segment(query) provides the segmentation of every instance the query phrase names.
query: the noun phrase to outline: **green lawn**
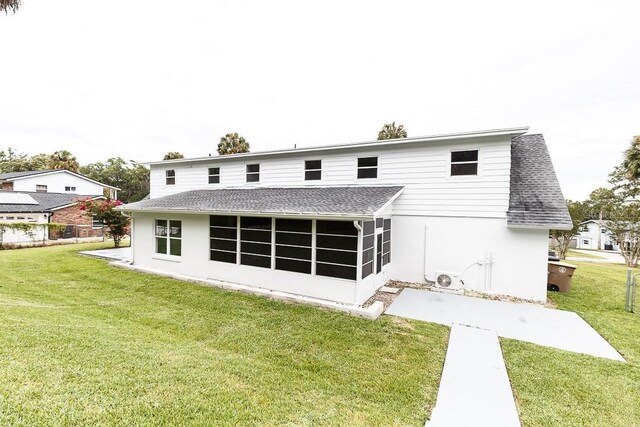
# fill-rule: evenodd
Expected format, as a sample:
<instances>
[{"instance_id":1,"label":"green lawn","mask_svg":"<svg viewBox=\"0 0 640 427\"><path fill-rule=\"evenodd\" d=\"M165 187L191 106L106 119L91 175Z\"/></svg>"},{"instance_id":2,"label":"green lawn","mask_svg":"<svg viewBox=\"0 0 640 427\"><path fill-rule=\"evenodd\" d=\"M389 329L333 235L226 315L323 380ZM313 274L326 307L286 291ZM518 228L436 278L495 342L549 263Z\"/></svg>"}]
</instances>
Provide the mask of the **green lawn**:
<instances>
[{"instance_id":1,"label":"green lawn","mask_svg":"<svg viewBox=\"0 0 640 427\"><path fill-rule=\"evenodd\" d=\"M624 313L626 273L626 267L619 265L585 263L577 262L578 268L573 278L571 293L566 294L550 293L550 297L560 309L575 311L607 339L627 360L627 364L547 348L511 340L501 340L507 366L524 426L640 426L640 314ZM638 292L637 312L640 312L640 292Z\"/></svg>"},{"instance_id":2,"label":"green lawn","mask_svg":"<svg viewBox=\"0 0 640 427\"><path fill-rule=\"evenodd\" d=\"M385 317L374 322L308 306L281 303L258 297L112 268L102 261L78 256L74 251L101 246L91 245L0 251L0 425L313 425L423 425L435 401L448 338L448 327Z\"/></svg>"}]
</instances>

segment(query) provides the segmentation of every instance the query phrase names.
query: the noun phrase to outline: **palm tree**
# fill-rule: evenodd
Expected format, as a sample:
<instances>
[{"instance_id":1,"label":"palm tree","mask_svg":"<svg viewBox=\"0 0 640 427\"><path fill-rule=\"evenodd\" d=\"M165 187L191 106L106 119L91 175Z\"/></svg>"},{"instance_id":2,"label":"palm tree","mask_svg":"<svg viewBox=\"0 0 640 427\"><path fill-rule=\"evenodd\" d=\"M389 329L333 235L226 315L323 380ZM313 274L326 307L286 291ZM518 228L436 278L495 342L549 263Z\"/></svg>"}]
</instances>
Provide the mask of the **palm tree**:
<instances>
[{"instance_id":1,"label":"palm tree","mask_svg":"<svg viewBox=\"0 0 640 427\"><path fill-rule=\"evenodd\" d=\"M21 0L0 0L0 12L3 11L7 14L10 10L14 13L16 12L21 3Z\"/></svg>"},{"instance_id":2,"label":"palm tree","mask_svg":"<svg viewBox=\"0 0 640 427\"><path fill-rule=\"evenodd\" d=\"M79 168L79 164L75 156L66 150L60 150L53 153L50 157L49 164L49 168L54 169L65 169L73 172L77 172Z\"/></svg>"},{"instance_id":3,"label":"palm tree","mask_svg":"<svg viewBox=\"0 0 640 427\"><path fill-rule=\"evenodd\" d=\"M229 133L222 137L220 139L217 149L219 155L223 155L243 153L249 152L250 147L249 143L245 139L245 138L234 132L235 133Z\"/></svg>"},{"instance_id":4,"label":"palm tree","mask_svg":"<svg viewBox=\"0 0 640 427\"><path fill-rule=\"evenodd\" d=\"M184 158L184 155L182 153L178 152L169 152L164 156L163 160L167 160L182 159Z\"/></svg>"},{"instance_id":5,"label":"palm tree","mask_svg":"<svg viewBox=\"0 0 640 427\"><path fill-rule=\"evenodd\" d=\"M640 179L640 135L636 135L633 139L629 148L625 152L625 157L623 163L623 167L626 173L626 178L630 181L634 181Z\"/></svg>"},{"instance_id":6,"label":"palm tree","mask_svg":"<svg viewBox=\"0 0 640 427\"><path fill-rule=\"evenodd\" d=\"M385 140L392 139L407 138L407 133L402 124L396 125L395 121L390 124L384 124L384 125L378 134L378 140Z\"/></svg>"}]
</instances>

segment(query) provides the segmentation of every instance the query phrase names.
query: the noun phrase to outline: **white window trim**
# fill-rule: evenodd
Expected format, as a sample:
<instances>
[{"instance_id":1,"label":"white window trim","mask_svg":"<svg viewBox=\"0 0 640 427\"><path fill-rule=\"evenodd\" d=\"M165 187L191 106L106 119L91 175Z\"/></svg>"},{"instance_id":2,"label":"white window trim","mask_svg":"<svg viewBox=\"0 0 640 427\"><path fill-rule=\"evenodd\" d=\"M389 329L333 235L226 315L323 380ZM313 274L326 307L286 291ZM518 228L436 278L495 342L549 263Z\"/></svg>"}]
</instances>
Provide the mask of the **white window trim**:
<instances>
[{"instance_id":1,"label":"white window trim","mask_svg":"<svg viewBox=\"0 0 640 427\"><path fill-rule=\"evenodd\" d=\"M245 163L245 184L256 185L254 184L259 184L261 181L261 174L262 170L261 163ZM251 165L258 165L258 172L248 172L248 166L250 166ZM257 175L259 180L255 181L249 181L248 179L249 175Z\"/></svg>"},{"instance_id":2,"label":"white window trim","mask_svg":"<svg viewBox=\"0 0 640 427\"><path fill-rule=\"evenodd\" d=\"M152 231L153 233L153 239L154 249L153 253L152 258L159 259L167 260L180 261L182 257L182 251L184 246L182 244L182 235L183 231L182 220L159 218L154 218ZM170 221L176 221L180 222L181 233L181 237L170 237ZM172 239L181 241L181 255L170 255L170 240ZM167 236L158 236L156 233L156 221L167 221ZM167 253L165 254L157 252L157 238L165 238L167 241Z\"/></svg>"},{"instance_id":3,"label":"white window trim","mask_svg":"<svg viewBox=\"0 0 640 427\"><path fill-rule=\"evenodd\" d=\"M355 178L354 176L356 182L361 181L373 182L380 179L380 170L381 160L380 155L356 155L355 160ZM358 158L377 158L377 166L373 167L373 166L358 167ZM358 171L361 169L375 169L377 170L375 178L358 178Z\"/></svg>"},{"instance_id":4,"label":"white window trim","mask_svg":"<svg viewBox=\"0 0 640 427\"><path fill-rule=\"evenodd\" d=\"M309 181L310 182L322 182L324 178L323 169L323 164L324 162L322 158L306 158L308 159L303 159L303 165L302 180L305 182ZM306 172L310 171L308 172L315 171L319 171L320 173L320 179L316 179L308 180L306 178ZM309 161L320 161L320 168L318 169L307 169L306 166L306 162Z\"/></svg>"},{"instance_id":5,"label":"white window trim","mask_svg":"<svg viewBox=\"0 0 640 427\"><path fill-rule=\"evenodd\" d=\"M176 178L176 169L166 169L165 172L165 186L175 186L176 184L177 179ZM170 184L167 182L169 178L173 178L173 184ZM168 176L169 171L173 171L173 176L171 177Z\"/></svg>"},{"instance_id":6,"label":"white window trim","mask_svg":"<svg viewBox=\"0 0 640 427\"><path fill-rule=\"evenodd\" d=\"M478 147L474 148L468 148L452 149L448 150L447 167L447 178L455 180L464 180L475 179L482 176L483 166L483 150ZM451 175L451 167L452 163L459 164L464 164L477 163L477 175ZM451 157L452 153L463 151L478 151L478 161L460 162L451 162Z\"/></svg>"},{"instance_id":7,"label":"white window trim","mask_svg":"<svg viewBox=\"0 0 640 427\"><path fill-rule=\"evenodd\" d=\"M221 183L221 166L211 166L207 167L207 185L220 185ZM211 183L209 179L213 176L217 176L218 178L218 183ZM210 169L214 169L216 168L218 169L218 173L216 174L212 174L210 173Z\"/></svg>"}]
</instances>

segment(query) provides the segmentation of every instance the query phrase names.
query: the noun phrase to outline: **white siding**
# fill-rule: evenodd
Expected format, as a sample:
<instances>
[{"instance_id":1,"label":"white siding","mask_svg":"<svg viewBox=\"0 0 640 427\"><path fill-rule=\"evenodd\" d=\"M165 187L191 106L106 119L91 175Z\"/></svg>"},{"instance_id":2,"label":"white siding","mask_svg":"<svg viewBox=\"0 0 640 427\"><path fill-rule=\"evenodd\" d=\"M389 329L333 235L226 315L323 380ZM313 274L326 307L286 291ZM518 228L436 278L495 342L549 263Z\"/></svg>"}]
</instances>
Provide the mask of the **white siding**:
<instances>
[{"instance_id":1,"label":"white siding","mask_svg":"<svg viewBox=\"0 0 640 427\"><path fill-rule=\"evenodd\" d=\"M246 158L217 160L213 156L210 162L204 162L167 165L154 165L151 169L151 198L196 189L251 186L399 185L406 187L404 193L394 204L394 215L417 215L491 217L504 218L508 209L510 166L510 140L504 137L460 140L443 143L420 143L386 147L375 150L360 149L338 152L326 152L313 155L306 153L264 157L253 159ZM450 177L450 151L467 149L479 149L479 163L478 176ZM378 156L378 179L357 179L357 157ZM304 160L322 159L322 179L318 181L304 181ZM260 163L260 183L245 183L245 166L253 163ZM208 184L208 167L220 167L220 184ZM165 169L174 169L176 173L176 185L165 185Z\"/></svg>"},{"instance_id":2,"label":"white siding","mask_svg":"<svg viewBox=\"0 0 640 427\"><path fill-rule=\"evenodd\" d=\"M57 172L59 173L46 174L16 179L13 187L13 191L23 191L36 192L36 185L46 185L48 193L67 193L83 195L103 195L103 187L80 177L64 172ZM65 191L65 187L75 187L76 191Z\"/></svg>"}]
</instances>

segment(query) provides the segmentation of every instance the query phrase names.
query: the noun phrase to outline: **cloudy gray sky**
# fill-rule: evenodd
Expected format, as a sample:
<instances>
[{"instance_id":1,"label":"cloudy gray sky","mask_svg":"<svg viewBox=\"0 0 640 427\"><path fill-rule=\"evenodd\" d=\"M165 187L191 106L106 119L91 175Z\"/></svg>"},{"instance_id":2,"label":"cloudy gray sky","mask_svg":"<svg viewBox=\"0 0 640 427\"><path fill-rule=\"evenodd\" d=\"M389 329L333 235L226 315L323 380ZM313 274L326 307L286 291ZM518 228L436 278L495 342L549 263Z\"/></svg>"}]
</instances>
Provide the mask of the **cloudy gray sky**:
<instances>
[{"instance_id":1,"label":"cloudy gray sky","mask_svg":"<svg viewBox=\"0 0 640 427\"><path fill-rule=\"evenodd\" d=\"M142 161L158 160L167 151L180 151L189 157L211 154L221 134L237 130L251 142L252 151L374 139L381 124L394 120L404 123L410 136L527 125L535 132L544 133L566 196L577 200L586 197L591 189L604 184L633 135L640 133L640 1L462 1L440 2L410 1L237 1L186 0L178 3L164 0L25 0L16 15L0 16L0 147L10 146L31 154L68 148L85 164L115 156Z\"/></svg>"}]
</instances>

